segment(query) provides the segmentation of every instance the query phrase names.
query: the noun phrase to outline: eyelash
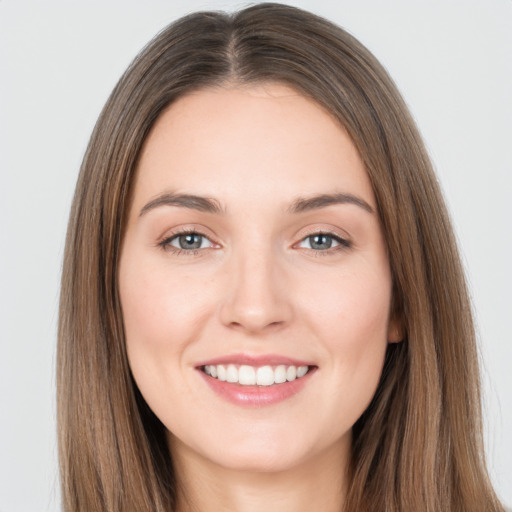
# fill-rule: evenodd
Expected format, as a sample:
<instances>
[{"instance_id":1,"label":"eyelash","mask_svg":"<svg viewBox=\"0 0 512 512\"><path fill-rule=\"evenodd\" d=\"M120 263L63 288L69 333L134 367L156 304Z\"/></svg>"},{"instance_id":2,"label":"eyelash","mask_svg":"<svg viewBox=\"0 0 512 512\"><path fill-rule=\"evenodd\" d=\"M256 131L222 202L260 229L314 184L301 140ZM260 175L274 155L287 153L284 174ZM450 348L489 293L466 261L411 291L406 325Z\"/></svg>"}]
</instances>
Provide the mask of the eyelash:
<instances>
[{"instance_id":1,"label":"eyelash","mask_svg":"<svg viewBox=\"0 0 512 512\"><path fill-rule=\"evenodd\" d=\"M196 235L208 240L213 244L209 237L202 233L196 229L184 229L180 231L175 233L174 233L160 241L158 245L162 250L170 252L178 256L197 256L203 248L191 249L185 249L172 246L171 243L174 240L182 236L191 235Z\"/></svg>"},{"instance_id":2,"label":"eyelash","mask_svg":"<svg viewBox=\"0 0 512 512\"><path fill-rule=\"evenodd\" d=\"M332 232L319 230L312 232L301 239L295 246L298 246L303 243L307 240L317 236L324 236L329 238L338 243L338 245L334 247L321 250L317 250L310 248L304 248L316 257L320 257L332 255L335 253L349 249L352 247L352 243L348 240L339 236L339 235L332 233Z\"/></svg>"},{"instance_id":3,"label":"eyelash","mask_svg":"<svg viewBox=\"0 0 512 512\"><path fill-rule=\"evenodd\" d=\"M200 254L200 251L206 248L188 249L178 248L171 245L171 242L179 237L189 235L195 235L207 239L212 245L213 243L208 236L195 229L184 229L169 236L160 241L158 245L162 250L170 252L178 256L196 256ZM351 248L352 244L349 240L345 239L334 233L326 231L315 231L306 235L297 243L292 247L296 247L308 240L316 236L324 236L329 238L339 244L335 247L322 250L317 250L310 248L304 248L315 256L326 256L331 255L336 252L346 250Z\"/></svg>"}]
</instances>

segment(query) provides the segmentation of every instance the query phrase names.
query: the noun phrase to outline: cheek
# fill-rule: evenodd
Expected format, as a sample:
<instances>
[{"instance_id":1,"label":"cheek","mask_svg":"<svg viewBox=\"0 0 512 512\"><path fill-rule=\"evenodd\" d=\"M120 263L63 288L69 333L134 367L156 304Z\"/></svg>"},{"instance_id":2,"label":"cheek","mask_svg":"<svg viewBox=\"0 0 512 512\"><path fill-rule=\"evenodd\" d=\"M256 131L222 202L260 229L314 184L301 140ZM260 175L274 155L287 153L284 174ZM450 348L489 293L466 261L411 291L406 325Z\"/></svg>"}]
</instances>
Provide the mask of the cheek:
<instances>
[{"instance_id":1,"label":"cheek","mask_svg":"<svg viewBox=\"0 0 512 512\"><path fill-rule=\"evenodd\" d=\"M180 367L187 347L199 338L201 322L211 303L207 295L199 293L197 278L180 271L178 279L164 264L156 264L142 254L127 251L128 256L121 260L119 277L121 302L126 340L127 355L134 378L147 401L151 403L151 389L165 388L164 381L170 373L174 374Z\"/></svg>"},{"instance_id":2,"label":"cheek","mask_svg":"<svg viewBox=\"0 0 512 512\"><path fill-rule=\"evenodd\" d=\"M324 339L335 340L335 346L354 343L358 346L377 341L386 342L391 298L391 278L387 266L376 263L374 267L370 265L359 266L354 269L335 276L331 275L322 280L325 286L308 286L308 293L301 292L302 296L306 298L303 308L303 313L308 315L316 324L316 330L322 331Z\"/></svg>"},{"instance_id":3,"label":"cheek","mask_svg":"<svg viewBox=\"0 0 512 512\"><path fill-rule=\"evenodd\" d=\"M304 309L324 349L328 366L335 378L335 388L328 389L328 393L339 393L339 399L346 405L345 412L352 411L352 420L355 421L368 405L374 394L381 375L386 349L388 344L387 336L391 295L391 279L387 267L382 266L379 272L360 269L356 272L340 275L339 279L331 280L323 293L310 294Z\"/></svg>"},{"instance_id":4,"label":"cheek","mask_svg":"<svg viewBox=\"0 0 512 512\"><path fill-rule=\"evenodd\" d=\"M154 345L155 349L178 345L193 336L194 326L198 323L193 320L199 318L209 298L203 293L199 293L197 277L189 276L182 272L177 280L172 274L142 261L134 264L126 260L121 268L120 277L120 292L126 335L128 343L142 343Z\"/></svg>"},{"instance_id":5,"label":"cheek","mask_svg":"<svg viewBox=\"0 0 512 512\"><path fill-rule=\"evenodd\" d=\"M120 294L125 332L127 356L132 374L139 389L149 406L165 424L171 424L172 412L169 408L168 403L179 403L179 397L187 395L186 381L183 377L183 369L188 347L199 339L202 322L211 302L206 294L200 294L197 280L183 272L176 275L163 265L156 265L135 252L121 260L119 279Z\"/></svg>"}]
</instances>

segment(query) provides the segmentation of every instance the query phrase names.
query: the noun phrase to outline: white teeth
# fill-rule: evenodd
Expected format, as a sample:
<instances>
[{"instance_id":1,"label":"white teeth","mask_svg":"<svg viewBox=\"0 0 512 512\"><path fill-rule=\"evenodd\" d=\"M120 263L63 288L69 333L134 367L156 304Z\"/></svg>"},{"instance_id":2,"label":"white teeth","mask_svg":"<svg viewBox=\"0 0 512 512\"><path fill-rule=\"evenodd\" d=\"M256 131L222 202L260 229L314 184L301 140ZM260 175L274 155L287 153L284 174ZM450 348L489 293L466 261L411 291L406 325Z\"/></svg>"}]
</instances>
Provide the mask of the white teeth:
<instances>
[{"instance_id":1,"label":"white teeth","mask_svg":"<svg viewBox=\"0 0 512 512\"><path fill-rule=\"evenodd\" d=\"M217 376L218 380L222 381L226 381L226 370L224 366L222 365L218 365L216 366L217 370ZM210 375L212 373L211 371Z\"/></svg>"},{"instance_id":2,"label":"white teeth","mask_svg":"<svg viewBox=\"0 0 512 512\"><path fill-rule=\"evenodd\" d=\"M237 383L239 380L238 370L237 369L234 365L230 364L227 368L226 373L226 381L230 383Z\"/></svg>"},{"instance_id":3,"label":"white teeth","mask_svg":"<svg viewBox=\"0 0 512 512\"><path fill-rule=\"evenodd\" d=\"M206 365L202 368L206 374L221 381L226 381L230 383L237 383L241 385L248 385L269 386L293 381L304 376L308 373L309 366L293 366L279 365L275 367L267 365L260 367L256 367L245 365L237 366L233 364L228 365Z\"/></svg>"},{"instance_id":4,"label":"white teeth","mask_svg":"<svg viewBox=\"0 0 512 512\"><path fill-rule=\"evenodd\" d=\"M256 373L254 368L246 365L242 365L239 369L239 375L238 382L243 385L256 385Z\"/></svg>"},{"instance_id":5,"label":"white teeth","mask_svg":"<svg viewBox=\"0 0 512 512\"><path fill-rule=\"evenodd\" d=\"M301 366L297 368L297 378L303 377L307 372L308 371L308 367L306 366ZM213 372L212 375L213 377Z\"/></svg>"},{"instance_id":6,"label":"white teeth","mask_svg":"<svg viewBox=\"0 0 512 512\"><path fill-rule=\"evenodd\" d=\"M256 376L257 384L261 386L269 386L275 383L273 368L269 366L264 366L257 369Z\"/></svg>"},{"instance_id":7,"label":"white teeth","mask_svg":"<svg viewBox=\"0 0 512 512\"><path fill-rule=\"evenodd\" d=\"M295 366L291 366L289 367L288 368L286 374L287 381L292 381L296 379L297 375L297 370Z\"/></svg>"},{"instance_id":8,"label":"white teeth","mask_svg":"<svg viewBox=\"0 0 512 512\"><path fill-rule=\"evenodd\" d=\"M279 365L275 370L275 375L274 379L275 383L282 383L286 382L286 366L282 365Z\"/></svg>"}]
</instances>

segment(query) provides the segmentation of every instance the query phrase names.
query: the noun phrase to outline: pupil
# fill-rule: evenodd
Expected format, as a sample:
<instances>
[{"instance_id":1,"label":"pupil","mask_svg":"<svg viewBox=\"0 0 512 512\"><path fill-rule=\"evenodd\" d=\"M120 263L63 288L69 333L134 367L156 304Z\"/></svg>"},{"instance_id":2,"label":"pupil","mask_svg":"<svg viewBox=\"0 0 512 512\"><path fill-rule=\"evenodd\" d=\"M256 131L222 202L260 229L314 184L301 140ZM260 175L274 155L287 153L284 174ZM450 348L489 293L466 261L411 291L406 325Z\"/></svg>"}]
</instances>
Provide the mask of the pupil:
<instances>
[{"instance_id":1,"label":"pupil","mask_svg":"<svg viewBox=\"0 0 512 512\"><path fill-rule=\"evenodd\" d=\"M311 247L314 249L327 249L331 248L332 244L332 238L326 235L322 234L318 234L311 237L310 238Z\"/></svg>"},{"instance_id":2,"label":"pupil","mask_svg":"<svg viewBox=\"0 0 512 512\"><path fill-rule=\"evenodd\" d=\"M192 234L187 234L179 236L179 244L182 249L197 249L201 247L202 236L197 234L191 233Z\"/></svg>"}]
</instances>

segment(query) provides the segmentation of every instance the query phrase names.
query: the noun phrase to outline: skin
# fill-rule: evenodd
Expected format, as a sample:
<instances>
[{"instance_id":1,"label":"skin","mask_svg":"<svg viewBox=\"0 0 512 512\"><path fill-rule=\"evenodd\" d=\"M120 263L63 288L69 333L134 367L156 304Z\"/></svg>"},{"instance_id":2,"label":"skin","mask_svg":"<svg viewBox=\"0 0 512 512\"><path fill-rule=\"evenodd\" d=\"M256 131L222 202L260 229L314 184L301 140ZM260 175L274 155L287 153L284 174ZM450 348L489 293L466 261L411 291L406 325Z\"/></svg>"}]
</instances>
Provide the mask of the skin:
<instances>
[{"instance_id":1,"label":"skin","mask_svg":"<svg viewBox=\"0 0 512 512\"><path fill-rule=\"evenodd\" d=\"M399 329L391 317L391 274L371 184L358 153L345 130L317 104L284 85L270 84L256 87L235 86L202 90L179 99L159 117L141 153L121 256L119 279L128 355L134 378L145 400L167 428L169 445L178 476L181 510L228 510L247 511L274 510L277 503L280 511L341 510L347 485L346 472L350 454L351 428L372 399L381 374L387 343L399 341ZM209 388L197 367L199 362L235 353L255 356L273 354L307 361L316 368L300 392L276 404L259 407L244 407L227 401ZM165 193L186 194L214 198L222 212L208 212L174 204L144 207ZM336 204L295 212L289 211L297 199L332 193L349 194L365 202L373 211L353 202ZM180 249L177 235L185 230L203 234L199 250ZM327 233L331 248L315 246L309 237L316 233Z\"/></svg>"}]
</instances>

